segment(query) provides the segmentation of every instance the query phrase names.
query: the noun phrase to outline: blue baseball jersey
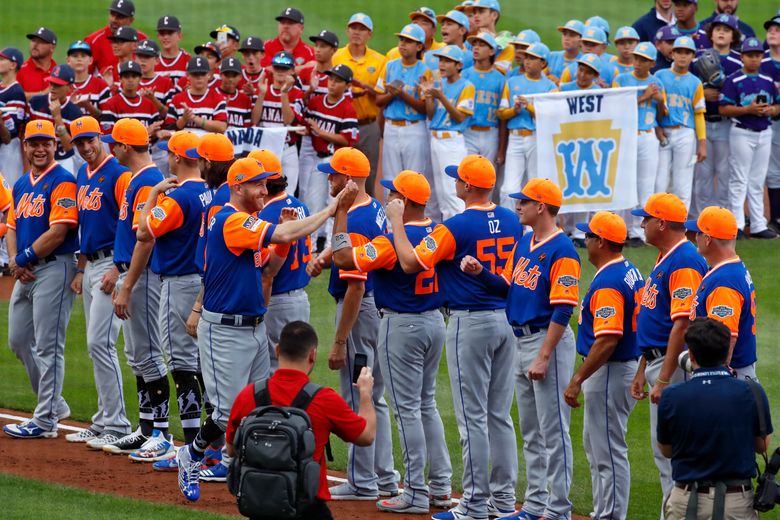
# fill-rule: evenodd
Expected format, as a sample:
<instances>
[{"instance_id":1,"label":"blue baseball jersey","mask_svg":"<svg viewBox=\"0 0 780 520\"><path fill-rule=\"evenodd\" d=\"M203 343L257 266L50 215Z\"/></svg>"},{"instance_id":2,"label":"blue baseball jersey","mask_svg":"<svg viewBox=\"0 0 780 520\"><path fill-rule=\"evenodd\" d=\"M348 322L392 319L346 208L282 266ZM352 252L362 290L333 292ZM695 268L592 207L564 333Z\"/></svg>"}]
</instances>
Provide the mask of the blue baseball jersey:
<instances>
[{"instance_id":1,"label":"blue baseball jersey","mask_svg":"<svg viewBox=\"0 0 780 520\"><path fill-rule=\"evenodd\" d=\"M655 75L664 87L667 98L667 113L661 120L661 127L682 126L694 129L694 113L703 113L706 109L702 82L693 74L689 72L679 74L670 68L656 72Z\"/></svg>"},{"instance_id":2,"label":"blue baseball jersey","mask_svg":"<svg viewBox=\"0 0 780 520\"><path fill-rule=\"evenodd\" d=\"M657 114L658 102L651 98L638 104L638 130L643 131L654 129L657 125ZM652 74L643 79L638 78L633 71L618 75L613 83L613 87L646 87L652 84L657 85L663 94L664 88L660 81ZM637 90L637 97L645 93L643 90Z\"/></svg>"},{"instance_id":3,"label":"blue baseball jersey","mask_svg":"<svg viewBox=\"0 0 780 520\"><path fill-rule=\"evenodd\" d=\"M235 207L228 203L209 220L207 232L206 257L203 307L210 312L248 316L261 316L265 314L266 308L262 288L262 248L268 247L276 226L253 215L239 211Z\"/></svg>"},{"instance_id":4,"label":"blue baseball jersey","mask_svg":"<svg viewBox=\"0 0 780 520\"><path fill-rule=\"evenodd\" d=\"M666 349L674 320L689 316L694 296L703 276L707 270L706 260L698 253L696 246L684 238L663 257L659 257L650 275L646 278L637 319L637 339L640 349Z\"/></svg>"},{"instance_id":5,"label":"blue baseball jersey","mask_svg":"<svg viewBox=\"0 0 780 520\"><path fill-rule=\"evenodd\" d=\"M145 223L150 233L156 240L151 261L152 272L165 276L178 276L197 273L198 269L195 258L198 236L194 230L199 228L205 208L211 203L213 193L202 179L191 179L183 182L160 198L150 212Z\"/></svg>"},{"instance_id":6,"label":"blue baseball jersey","mask_svg":"<svg viewBox=\"0 0 780 520\"><path fill-rule=\"evenodd\" d=\"M55 124L55 120L51 114L49 107L51 100L50 94L40 94L32 97L29 101L28 109L29 113L28 119L34 120L35 119L47 120ZM63 123L68 129L71 122L84 115L83 110L69 99L61 106L61 117ZM57 139L57 148L55 152L55 160L60 160L67 159L73 156L75 152L75 146L68 151L64 150L59 139Z\"/></svg>"},{"instance_id":7,"label":"blue baseball jersey","mask_svg":"<svg viewBox=\"0 0 780 520\"><path fill-rule=\"evenodd\" d=\"M506 117L511 114L517 97L532 94L536 94L550 92L556 90L556 85L547 77L543 76L536 80L528 78L525 74L508 78L503 88L499 108L502 113L502 117ZM536 130L536 126L534 118L529 110L527 105L508 119L507 128L511 130L517 129Z\"/></svg>"},{"instance_id":8,"label":"blue baseball jersey","mask_svg":"<svg viewBox=\"0 0 780 520\"><path fill-rule=\"evenodd\" d=\"M404 66L400 58L386 63L377 81L375 90L383 95L386 91L385 86L397 80L403 83L403 90L413 98L420 99L418 84L420 78L424 75L430 76L430 72L424 62L420 60L416 61L414 65ZM383 112L386 119L395 120L421 121L426 119L426 114L416 110L396 96L385 107Z\"/></svg>"},{"instance_id":9,"label":"blue baseball jersey","mask_svg":"<svg viewBox=\"0 0 780 520\"><path fill-rule=\"evenodd\" d=\"M430 72L433 73L438 72L439 57L434 55L435 51L431 50L424 53L423 57L423 61ZM465 47L461 49L463 52L463 61L461 71L473 66L473 55L469 47ZM464 45L470 46L467 41Z\"/></svg>"},{"instance_id":10,"label":"blue baseball jersey","mask_svg":"<svg viewBox=\"0 0 780 520\"><path fill-rule=\"evenodd\" d=\"M741 56L740 53L732 49L726 54L720 54L720 63L725 78L736 72L742 68ZM718 101L709 101L705 100L706 112L707 115L719 115L718 105L719 105ZM693 68L700 57L703 51L699 50L696 54L694 61L691 67ZM704 88L713 88L709 83L704 83Z\"/></svg>"},{"instance_id":11,"label":"blue baseball jersey","mask_svg":"<svg viewBox=\"0 0 780 520\"><path fill-rule=\"evenodd\" d=\"M470 117L474 112L474 107L475 89L473 84L469 81L461 77L456 82L452 83L445 79L441 79L441 85L442 93L452 105L461 112L468 116L460 123L453 120L447 110L439 100L435 100L435 110L432 118L429 124L430 129L436 131L444 131L448 130L457 131L463 131L466 127L470 125Z\"/></svg>"},{"instance_id":12,"label":"blue baseball jersey","mask_svg":"<svg viewBox=\"0 0 780 520\"><path fill-rule=\"evenodd\" d=\"M767 55L763 59L761 63L760 69L760 73L769 77L774 81L776 88L780 89L780 60L775 60L769 55L767 50Z\"/></svg>"},{"instance_id":13,"label":"blue baseball jersey","mask_svg":"<svg viewBox=\"0 0 780 520\"><path fill-rule=\"evenodd\" d=\"M504 75L494 68L486 71L476 69L475 67L470 67L463 70L462 76L473 84L475 89L474 108L474 112L469 121L469 126L494 127L498 127L499 123L497 113L505 80Z\"/></svg>"},{"instance_id":14,"label":"blue baseball jersey","mask_svg":"<svg viewBox=\"0 0 780 520\"><path fill-rule=\"evenodd\" d=\"M12 139L19 136L19 132L26 119L27 105L27 101L24 91L19 83L15 81L5 87L0 87L0 106L10 109L15 109L7 114L2 119L3 123L9 131Z\"/></svg>"},{"instance_id":15,"label":"blue baseball jersey","mask_svg":"<svg viewBox=\"0 0 780 520\"><path fill-rule=\"evenodd\" d=\"M597 338L603 335L620 335L616 348L608 361L625 361L638 359L640 352L637 344L636 323L637 308L642 291L643 280L641 274L633 264L621 256L621 257L607 263L598 270L581 304L576 345L578 354L587 356Z\"/></svg>"},{"instance_id":16,"label":"blue baseball jersey","mask_svg":"<svg viewBox=\"0 0 780 520\"><path fill-rule=\"evenodd\" d=\"M65 224L69 229L64 240L51 254L67 254L75 252L78 248L78 213L76 199L76 185L72 174L54 161L35 179L29 171L18 179L12 188L13 205L8 214L8 227L16 232L17 251L20 252L29 247L54 224Z\"/></svg>"},{"instance_id":17,"label":"blue baseball jersey","mask_svg":"<svg viewBox=\"0 0 780 520\"><path fill-rule=\"evenodd\" d=\"M454 216L437 226L416 245L414 252L420 266L427 271L437 266L442 304L451 309L460 310L490 310L506 308L506 300L490 292L480 280L473 276L462 272L460 268L461 260L467 255L472 256L482 263L483 267L498 275L502 275L515 243L523 236L523 228L514 212L491 203L485 205L468 207L464 212Z\"/></svg>"},{"instance_id":18,"label":"blue baseball jersey","mask_svg":"<svg viewBox=\"0 0 780 520\"><path fill-rule=\"evenodd\" d=\"M310 281L310 277L306 272L306 267L312 256L311 236L307 236L292 243L286 259L273 281L272 290L272 295L288 292L306 287ZM283 208L291 208L295 210L300 220L309 216L309 210L306 205L292 195L283 192L266 203L263 209L258 215L262 220L274 223L278 222Z\"/></svg>"},{"instance_id":19,"label":"blue baseball jersey","mask_svg":"<svg viewBox=\"0 0 780 520\"><path fill-rule=\"evenodd\" d=\"M730 364L732 368L743 368L756 362L756 297L755 288L750 274L742 261L737 257L713 267L703 278L694 299L691 311L691 319L698 317L707 317L720 321L726 325L736 340Z\"/></svg>"},{"instance_id":20,"label":"blue baseball jersey","mask_svg":"<svg viewBox=\"0 0 780 520\"><path fill-rule=\"evenodd\" d=\"M364 200L353 205L348 212L347 221L347 230L354 245L362 245L387 232L386 217L383 207L377 200L367 195ZM374 277L372 273L362 273L358 271L348 271L340 269L333 264L331 268L328 291L337 301L343 298L346 292L348 280L361 280L365 282L365 293L374 290Z\"/></svg>"},{"instance_id":21,"label":"blue baseball jersey","mask_svg":"<svg viewBox=\"0 0 780 520\"><path fill-rule=\"evenodd\" d=\"M579 90L588 90L601 89L602 87L596 83L592 83L587 89L583 89L577 85L576 81L570 81L572 82L563 83L559 86L558 90L562 92L574 91Z\"/></svg>"},{"instance_id":22,"label":"blue baseball jersey","mask_svg":"<svg viewBox=\"0 0 780 520\"><path fill-rule=\"evenodd\" d=\"M577 306L579 297L580 259L572 242L560 228L552 235L537 243L533 234L526 234L515 244L501 275L509 286L506 310L508 321L513 326L530 326L540 328L548 328L556 305L566 305Z\"/></svg>"},{"instance_id":23,"label":"blue baseball jersey","mask_svg":"<svg viewBox=\"0 0 780 520\"><path fill-rule=\"evenodd\" d=\"M560 80L564 70L573 63L576 63L578 59L582 56L581 52L572 60L567 59L565 55L565 51L561 50L562 51L555 51L550 53L547 70L549 74L554 76Z\"/></svg>"},{"instance_id":24,"label":"blue baseball jersey","mask_svg":"<svg viewBox=\"0 0 780 520\"><path fill-rule=\"evenodd\" d=\"M213 191L211 203L204 209L201 220L196 248L195 259L196 265L201 276L204 275L205 261L206 236L208 223L213 216L225 205L230 201L230 193L228 184L225 182Z\"/></svg>"},{"instance_id":25,"label":"blue baseball jersey","mask_svg":"<svg viewBox=\"0 0 780 520\"><path fill-rule=\"evenodd\" d=\"M615 63L610 62L610 58L607 54L599 56L601 62L599 65L600 72L598 78L604 81L607 86L611 85L614 79L619 73ZM569 64L561 75L561 83L567 83L570 81L575 81L577 76L577 69L580 64L576 61Z\"/></svg>"},{"instance_id":26,"label":"blue baseball jersey","mask_svg":"<svg viewBox=\"0 0 780 520\"><path fill-rule=\"evenodd\" d=\"M610 60L609 65L616 70L616 76L621 74L633 72L634 68L634 64L625 64L621 63L618 56L613 56Z\"/></svg>"},{"instance_id":27,"label":"blue baseball jersey","mask_svg":"<svg viewBox=\"0 0 780 520\"><path fill-rule=\"evenodd\" d=\"M126 188L120 207L117 225L116 238L114 244L114 264L124 263L129 264L131 260L136 241L136 233L140 211L144 205L151 189L163 179L163 175L153 162L142 168L131 177Z\"/></svg>"},{"instance_id":28,"label":"blue baseball jersey","mask_svg":"<svg viewBox=\"0 0 780 520\"><path fill-rule=\"evenodd\" d=\"M721 92L719 103L722 106L726 105L747 106L754 102L758 96L763 96L768 104L780 104L780 93L771 77L760 74L748 74L740 70L725 79ZM737 127L757 131L767 130L772 122L769 116L764 117L748 114L731 119Z\"/></svg>"},{"instance_id":29,"label":"blue baseball jersey","mask_svg":"<svg viewBox=\"0 0 780 520\"><path fill-rule=\"evenodd\" d=\"M84 254L91 254L104 249L113 248L116 236L116 230L120 205L126 188L131 176L130 172L125 166L121 165L113 155L108 155L105 160L92 171L87 163L81 166L77 174L77 198L80 229L80 252Z\"/></svg>"},{"instance_id":30,"label":"blue baseball jersey","mask_svg":"<svg viewBox=\"0 0 780 520\"><path fill-rule=\"evenodd\" d=\"M366 244L353 248L353 260L358 272L374 272L375 303L378 309L386 308L399 313L419 313L441 307L441 298L436 270L432 269L412 274L405 273L397 260L393 234L378 236ZM431 232L437 224L429 219L419 221L408 222L403 225L410 243L416 244Z\"/></svg>"}]
</instances>

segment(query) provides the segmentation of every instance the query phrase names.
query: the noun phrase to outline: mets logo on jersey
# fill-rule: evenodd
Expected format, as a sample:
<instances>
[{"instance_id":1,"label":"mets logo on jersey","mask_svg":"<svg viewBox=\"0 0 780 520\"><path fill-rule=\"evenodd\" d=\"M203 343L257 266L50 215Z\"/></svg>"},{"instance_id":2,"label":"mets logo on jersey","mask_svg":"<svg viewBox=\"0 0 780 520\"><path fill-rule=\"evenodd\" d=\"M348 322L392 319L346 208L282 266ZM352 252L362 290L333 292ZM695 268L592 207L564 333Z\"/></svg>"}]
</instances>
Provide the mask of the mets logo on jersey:
<instances>
[{"instance_id":1,"label":"mets logo on jersey","mask_svg":"<svg viewBox=\"0 0 780 520\"><path fill-rule=\"evenodd\" d=\"M102 191L98 188L94 188L89 192L89 186L81 186L78 191L77 198L78 206L79 210L90 211L97 211L101 209Z\"/></svg>"},{"instance_id":2,"label":"mets logo on jersey","mask_svg":"<svg viewBox=\"0 0 780 520\"><path fill-rule=\"evenodd\" d=\"M22 196L15 210L15 214L16 218L24 217L23 218L39 217L44 215L45 209L45 199L40 193L34 197L32 193L24 193Z\"/></svg>"},{"instance_id":3,"label":"mets logo on jersey","mask_svg":"<svg viewBox=\"0 0 780 520\"><path fill-rule=\"evenodd\" d=\"M652 279L648 278L646 282L644 290L642 294L641 304L640 305L649 309L655 309L657 300L658 290L656 284L652 283Z\"/></svg>"},{"instance_id":4,"label":"mets logo on jersey","mask_svg":"<svg viewBox=\"0 0 780 520\"><path fill-rule=\"evenodd\" d=\"M526 288L532 290L536 289L541 271L537 265L533 265L530 269L527 269L531 259L521 257L518 262L513 272L513 281L515 284Z\"/></svg>"}]
</instances>

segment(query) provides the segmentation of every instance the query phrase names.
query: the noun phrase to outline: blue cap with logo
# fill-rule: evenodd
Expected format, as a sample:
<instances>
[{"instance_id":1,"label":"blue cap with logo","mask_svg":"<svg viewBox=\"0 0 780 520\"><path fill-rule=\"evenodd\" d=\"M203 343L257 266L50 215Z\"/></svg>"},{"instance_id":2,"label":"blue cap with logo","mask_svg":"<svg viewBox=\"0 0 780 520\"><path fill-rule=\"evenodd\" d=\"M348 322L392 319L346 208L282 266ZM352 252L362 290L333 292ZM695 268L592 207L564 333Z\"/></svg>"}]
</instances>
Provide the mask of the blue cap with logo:
<instances>
[{"instance_id":1,"label":"blue cap with logo","mask_svg":"<svg viewBox=\"0 0 780 520\"><path fill-rule=\"evenodd\" d=\"M290 53L286 51L280 51L274 55L271 61L272 68L273 67L291 69L295 67L295 61L294 56Z\"/></svg>"},{"instance_id":2,"label":"blue cap with logo","mask_svg":"<svg viewBox=\"0 0 780 520\"><path fill-rule=\"evenodd\" d=\"M606 34L602 28L595 26L591 26L586 28L584 33L582 36L582 41L585 41L597 44L607 44L608 42Z\"/></svg>"},{"instance_id":3,"label":"blue cap with logo","mask_svg":"<svg viewBox=\"0 0 780 520\"><path fill-rule=\"evenodd\" d=\"M58 85L67 85L75 83L75 72L68 64L59 64L54 67L45 79L45 81Z\"/></svg>"},{"instance_id":4,"label":"blue cap with logo","mask_svg":"<svg viewBox=\"0 0 780 520\"><path fill-rule=\"evenodd\" d=\"M373 22L370 16L364 13L360 12L352 15L349 20L347 26L358 24L362 25L371 31L373 31Z\"/></svg>"},{"instance_id":5,"label":"blue cap with logo","mask_svg":"<svg viewBox=\"0 0 780 520\"><path fill-rule=\"evenodd\" d=\"M514 45L523 46L527 46L533 43L541 42L540 36L532 29L526 29L519 32L516 37L512 39L509 43Z\"/></svg>"},{"instance_id":6,"label":"blue cap with logo","mask_svg":"<svg viewBox=\"0 0 780 520\"><path fill-rule=\"evenodd\" d=\"M563 26L560 26L556 29L560 32L567 30L575 32L582 35L585 29L584 24L579 20L573 19L566 22Z\"/></svg>"},{"instance_id":7,"label":"blue cap with logo","mask_svg":"<svg viewBox=\"0 0 780 520\"><path fill-rule=\"evenodd\" d=\"M734 30L739 30L738 19L734 16L726 13L722 13L715 17L710 23L711 27L717 24L724 25Z\"/></svg>"},{"instance_id":8,"label":"blue cap with logo","mask_svg":"<svg viewBox=\"0 0 780 520\"><path fill-rule=\"evenodd\" d=\"M488 8L495 11L500 13L501 9L500 4L498 0L474 0L472 7L477 7Z\"/></svg>"},{"instance_id":9,"label":"blue cap with logo","mask_svg":"<svg viewBox=\"0 0 780 520\"><path fill-rule=\"evenodd\" d=\"M405 25L401 32L395 34L396 36L415 41L418 43L424 44L426 38L424 30L417 24L412 23Z\"/></svg>"},{"instance_id":10,"label":"blue cap with logo","mask_svg":"<svg viewBox=\"0 0 780 520\"><path fill-rule=\"evenodd\" d=\"M494 36L489 33L485 32L481 32L476 35L469 36L467 40L469 43L473 43L478 40L483 42L490 46L492 49L497 50L498 48L498 44Z\"/></svg>"},{"instance_id":11,"label":"blue cap with logo","mask_svg":"<svg viewBox=\"0 0 780 520\"><path fill-rule=\"evenodd\" d=\"M414 11L409 14L409 19L413 21L416 17L421 17L425 18L431 22L436 29L437 25L437 19L435 11L433 9L423 6Z\"/></svg>"},{"instance_id":12,"label":"blue cap with logo","mask_svg":"<svg viewBox=\"0 0 780 520\"><path fill-rule=\"evenodd\" d=\"M641 39L638 34L636 30L632 27L628 26L624 26L619 28L616 33L614 39L615 42L622 40L633 40L640 41Z\"/></svg>"},{"instance_id":13,"label":"blue cap with logo","mask_svg":"<svg viewBox=\"0 0 780 520\"><path fill-rule=\"evenodd\" d=\"M470 26L468 18L463 12L455 10L450 10L444 15L439 15L436 17L440 24L445 20L449 20L469 30Z\"/></svg>"},{"instance_id":14,"label":"blue cap with logo","mask_svg":"<svg viewBox=\"0 0 780 520\"><path fill-rule=\"evenodd\" d=\"M11 47L7 47L0 50L0 57L11 61L16 64L17 70L21 67L24 60L22 52L19 49Z\"/></svg>"},{"instance_id":15,"label":"blue cap with logo","mask_svg":"<svg viewBox=\"0 0 780 520\"><path fill-rule=\"evenodd\" d=\"M435 51L434 51L433 55L437 57L451 60L462 64L464 59L464 54L462 50L458 47L454 45L448 45Z\"/></svg>"},{"instance_id":16,"label":"blue cap with logo","mask_svg":"<svg viewBox=\"0 0 780 520\"><path fill-rule=\"evenodd\" d=\"M778 10L778 13L773 17L765 22L764 25L765 30L769 30L769 28L773 25L780 25L780 10Z\"/></svg>"},{"instance_id":17,"label":"blue cap with logo","mask_svg":"<svg viewBox=\"0 0 780 520\"><path fill-rule=\"evenodd\" d=\"M652 43L648 42L640 42L635 48L632 52L635 55L654 61L657 59L657 49Z\"/></svg>"},{"instance_id":18,"label":"blue cap with logo","mask_svg":"<svg viewBox=\"0 0 780 520\"><path fill-rule=\"evenodd\" d=\"M88 43L82 40L79 40L72 43L68 48L66 54L69 56L74 53L78 52L82 52L87 54L91 56L93 55L91 47Z\"/></svg>"},{"instance_id":19,"label":"blue cap with logo","mask_svg":"<svg viewBox=\"0 0 780 520\"><path fill-rule=\"evenodd\" d=\"M601 73L601 58L595 54L589 53L584 55L577 60L578 64L584 65L592 69L600 75Z\"/></svg>"},{"instance_id":20,"label":"blue cap with logo","mask_svg":"<svg viewBox=\"0 0 780 520\"><path fill-rule=\"evenodd\" d=\"M693 39L687 36L682 36L675 39L673 46L673 50L678 49L686 49L695 52L696 48Z\"/></svg>"},{"instance_id":21,"label":"blue cap with logo","mask_svg":"<svg viewBox=\"0 0 780 520\"><path fill-rule=\"evenodd\" d=\"M742 44L741 49L740 48L741 53L758 52L764 53L764 49L762 43L758 39L754 37L750 37L745 40Z\"/></svg>"},{"instance_id":22,"label":"blue cap with logo","mask_svg":"<svg viewBox=\"0 0 780 520\"><path fill-rule=\"evenodd\" d=\"M550 50L544 43L540 42L535 42L528 46L524 51L525 54L537 57L546 61L549 60Z\"/></svg>"},{"instance_id":23,"label":"blue cap with logo","mask_svg":"<svg viewBox=\"0 0 780 520\"><path fill-rule=\"evenodd\" d=\"M609 24L607 20L600 16L592 16L586 20L585 25L587 27L595 26L601 28L608 36L610 33L610 28Z\"/></svg>"}]
</instances>

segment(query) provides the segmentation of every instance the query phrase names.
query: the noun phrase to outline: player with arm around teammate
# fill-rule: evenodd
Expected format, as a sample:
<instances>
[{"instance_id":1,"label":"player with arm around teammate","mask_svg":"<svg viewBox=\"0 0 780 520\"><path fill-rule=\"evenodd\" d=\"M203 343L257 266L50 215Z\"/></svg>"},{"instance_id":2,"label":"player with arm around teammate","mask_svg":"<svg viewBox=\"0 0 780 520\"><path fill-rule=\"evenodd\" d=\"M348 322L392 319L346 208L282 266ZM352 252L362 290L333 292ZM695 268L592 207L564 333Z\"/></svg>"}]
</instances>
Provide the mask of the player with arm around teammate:
<instances>
[{"instance_id":1,"label":"player with arm around teammate","mask_svg":"<svg viewBox=\"0 0 780 520\"><path fill-rule=\"evenodd\" d=\"M448 508L451 504L451 482L452 470L442 422L435 402L436 377L443 348L445 329L443 315L439 312L440 298L436 273L434 269L412 274L405 274L395 254L392 234L379 235L370 242L352 247L351 240L346 232L347 208L343 204L338 207L334 224L334 262L340 268L375 273L375 302L381 316L377 353L395 415L404 455L405 477L403 494L377 502L378 510L401 513L427 513L430 506ZM426 203L430 195L430 186L423 174L404 170L393 181L381 180L382 184L390 191L389 200L401 200L404 205L403 219L407 235L416 243L432 231L436 224L424 215ZM428 485L425 479L425 462L429 462Z\"/></svg>"},{"instance_id":2,"label":"player with arm around teammate","mask_svg":"<svg viewBox=\"0 0 780 520\"><path fill-rule=\"evenodd\" d=\"M450 520L482 519L514 510L517 473L516 439L510 414L515 350L511 329L504 316L505 300L490 293L479 280L460 271L461 260L468 255L475 257L485 269L498 274L503 272L512 247L522 234L522 227L511 212L490 202L490 196L495 183L495 168L483 156L469 155L458 166L448 166L445 173L455 178L457 194L465 203L467 210L438 225L416 245L410 242L403 225L403 203L399 200L387 204L397 257L405 272L412 273L436 268L444 305L450 318L446 328L447 361L462 449L464 494L457 506L447 512L434 514L433 519Z\"/></svg>"},{"instance_id":3,"label":"player with arm around teammate","mask_svg":"<svg viewBox=\"0 0 780 520\"><path fill-rule=\"evenodd\" d=\"M626 437L629 417L636 403L629 392L638 363L639 351L636 341L636 313L641 295L643 278L636 267L621 254L627 235L627 225L617 213L598 211L589 222L576 224L585 231L588 258L597 271L581 304L577 341L577 351L585 360L574 374L564 394L565 402L573 408L579 407L578 396L583 390L585 394L585 414L583 432L583 442L591 473L594 519L627 519L630 487L630 470Z\"/></svg>"}]
</instances>

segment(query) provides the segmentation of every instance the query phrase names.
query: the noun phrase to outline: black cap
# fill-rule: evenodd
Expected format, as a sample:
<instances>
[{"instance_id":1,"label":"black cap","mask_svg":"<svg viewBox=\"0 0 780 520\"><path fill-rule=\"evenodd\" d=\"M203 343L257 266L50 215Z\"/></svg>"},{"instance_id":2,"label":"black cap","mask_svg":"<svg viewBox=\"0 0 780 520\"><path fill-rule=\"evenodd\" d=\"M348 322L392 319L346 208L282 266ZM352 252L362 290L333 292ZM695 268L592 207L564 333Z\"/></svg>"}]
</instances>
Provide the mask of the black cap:
<instances>
[{"instance_id":1,"label":"black cap","mask_svg":"<svg viewBox=\"0 0 780 520\"><path fill-rule=\"evenodd\" d=\"M261 38L254 36L249 36L244 39L238 51L264 51L264 44Z\"/></svg>"},{"instance_id":2,"label":"black cap","mask_svg":"<svg viewBox=\"0 0 780 520\"><path fill-rule=\"evenodd\" d=\"M138 42L138 35L137 31L133 28L129 26L121 26L116 29L111 36L108 37L109 40L115 40L129 42Z\"/></svg>"},{"instance_id":3,"label":"black cap","mask_svg":"<svg viewBox=\"0 0 780 520\"><path fill-rule=\"evenodd\" d=\"M211 42L207 42L202 44L195 47L194 50L195 54L199 54L202 52L206 51L210 52L216 56L218 60L221 60L222 58L221 52L219 48L215 43Z\"/></svg>"},{"instance_id":4,"label":"black cap","mask_svg":"<svg viewBox=\"0 0 780 520\"><path fill-rule=\"evenodd\" d=\"M272 67L291 69L295 67L295 60L294 56L290 53L286 51L280 51L274 55L271 61Z\"/></svg>"},{"instance_id":5,"label":"black cap","mask_svg":"<svg viewBox=\"0 0 780 520\"><path fill-rule=\"evenodd\" d=\"M227 33L228 37L237 41L240 41L240 34L238 30L233 26L227 25L225 24L210 32L210 38L217 39L219 33Z\"/></svg>"},{"instance_id":6,"label":"black cap","mask_svg":"<svg viewBox=\"0 0 780 520\"><path fill-rule=\"evenodd\" d=\"M22 52L18 49L11 47L7 47L0 50L0 57L8 60L16 64L18 70L23 64L24 60Z\"/></svg>"},{"instance_id":7,"label":"black cap","mask_svg":"<svg viewBox=\"0 0 780 520\"><path fill-rule=\"evenodd\" d=\"M157 24L157 31L161 31L165 30L172 31L181 31L181 24L179 20L176 16L168 15L159 18Z\"/></svg>"},{"instance_id":8,"label":"black cap","mask_svg":"<svg viewBox=\"0 0 780 520\"><path fill-rule=\"evenodd\" d=\"M340 78L348 83L352 81L353 77L353 72L349 66L343 64L339 64L324 73L329 76L334 76Z\"/></svg>"},{"instance_id":9,"label":"black cap","mask_svg":"<svg viewBox=\"0 0 780 520\"><path fill-rule=\"evenodd\" d=\"M142 75L141 69L139 63L135 61L126 61L118 64L118 75L121 76L126 73L132 73Z\"/></svg>"},{"instance_id":10,"label":"black cap","mask_svg":"<svg viewBox=\"0 0 780 520\"><path fill-rule=\"evenodd\" d=\"M220 73L231 72L240 74L242 71L242 66L238 59L233 57L229 57L222 61L220 68Z\"/></svg>"},{"instance_id":11,"label":"black cap","mask_svg":"<svg viewBox=\"0 0 780 520\"><path fill-rule=\"evenodd\" d=\"M289 20L297 23L304 24L304 18L303 13L299 10L293 7L288 7L282 11L281 14L276 17L276 21Z\"/></svg>"},{"instance_id":12,"label":"black cap","mask_svg":"<svg viewBox=\"0 0 780 520\"><path fill-rule=\"evenodd\" d=\"M316 35L309 37L309 40L313 42L321 41L333 47L339 47L339 43L338 36L334 33L330 31L326 30L322 30Z\"/></svg>"},{"instance_id":13,"label":"black cap","mask_svg":"<svg viewBox=\"0 0 780 520\"><path fill-rule=\"evenodd\" d=\"M45 27L40 27L34 32L27 34L27 38L31 40L34 38L38 38L48 43L56 45L57 41L56 34L52 30Z\"/></svg>"},{"instance_id":14,"label":"black cap","mask_svg":"<svg viewBox=\"0 0 780 520\"><path fill-rule=\"evenodd\" d=\"M75 81L75 72L68 64L60 64L55 66L44 80L57 85L64 85L73 84Z\"/></svg>"},{"instance_id":15,"label":"black cap","mask_svg":"<svg viewBox=\"0 0 780 520\"><path fill-rule=\"evenodd\" d=\"M113 0L109 9L111 11L127 17L133 17L135 14L135 6L131 0Z\"/></svg>"},{"instance_id":16,"label":"black cap","mask_svg":"<svg viewBox=\"0 0 780 520\"><path fill-rule=\"evenodd\" d=\"M186 73L207 73L211 70L207 59L203 57L199 56L193 56L189 61L186 68Z\"/></svg>"},{"instance_id":17,"label":"black cap","mask_svg":"<svg viewBox=\"0 0 780 520\"><path fill-rule=\"evenodd\" d=\"M141 55L148 56L159 57L160 53L160 48L158 44L153 40L147 39L141 41L137 46L135 51L136 55Z\"/></svg>"}]
</instances>

